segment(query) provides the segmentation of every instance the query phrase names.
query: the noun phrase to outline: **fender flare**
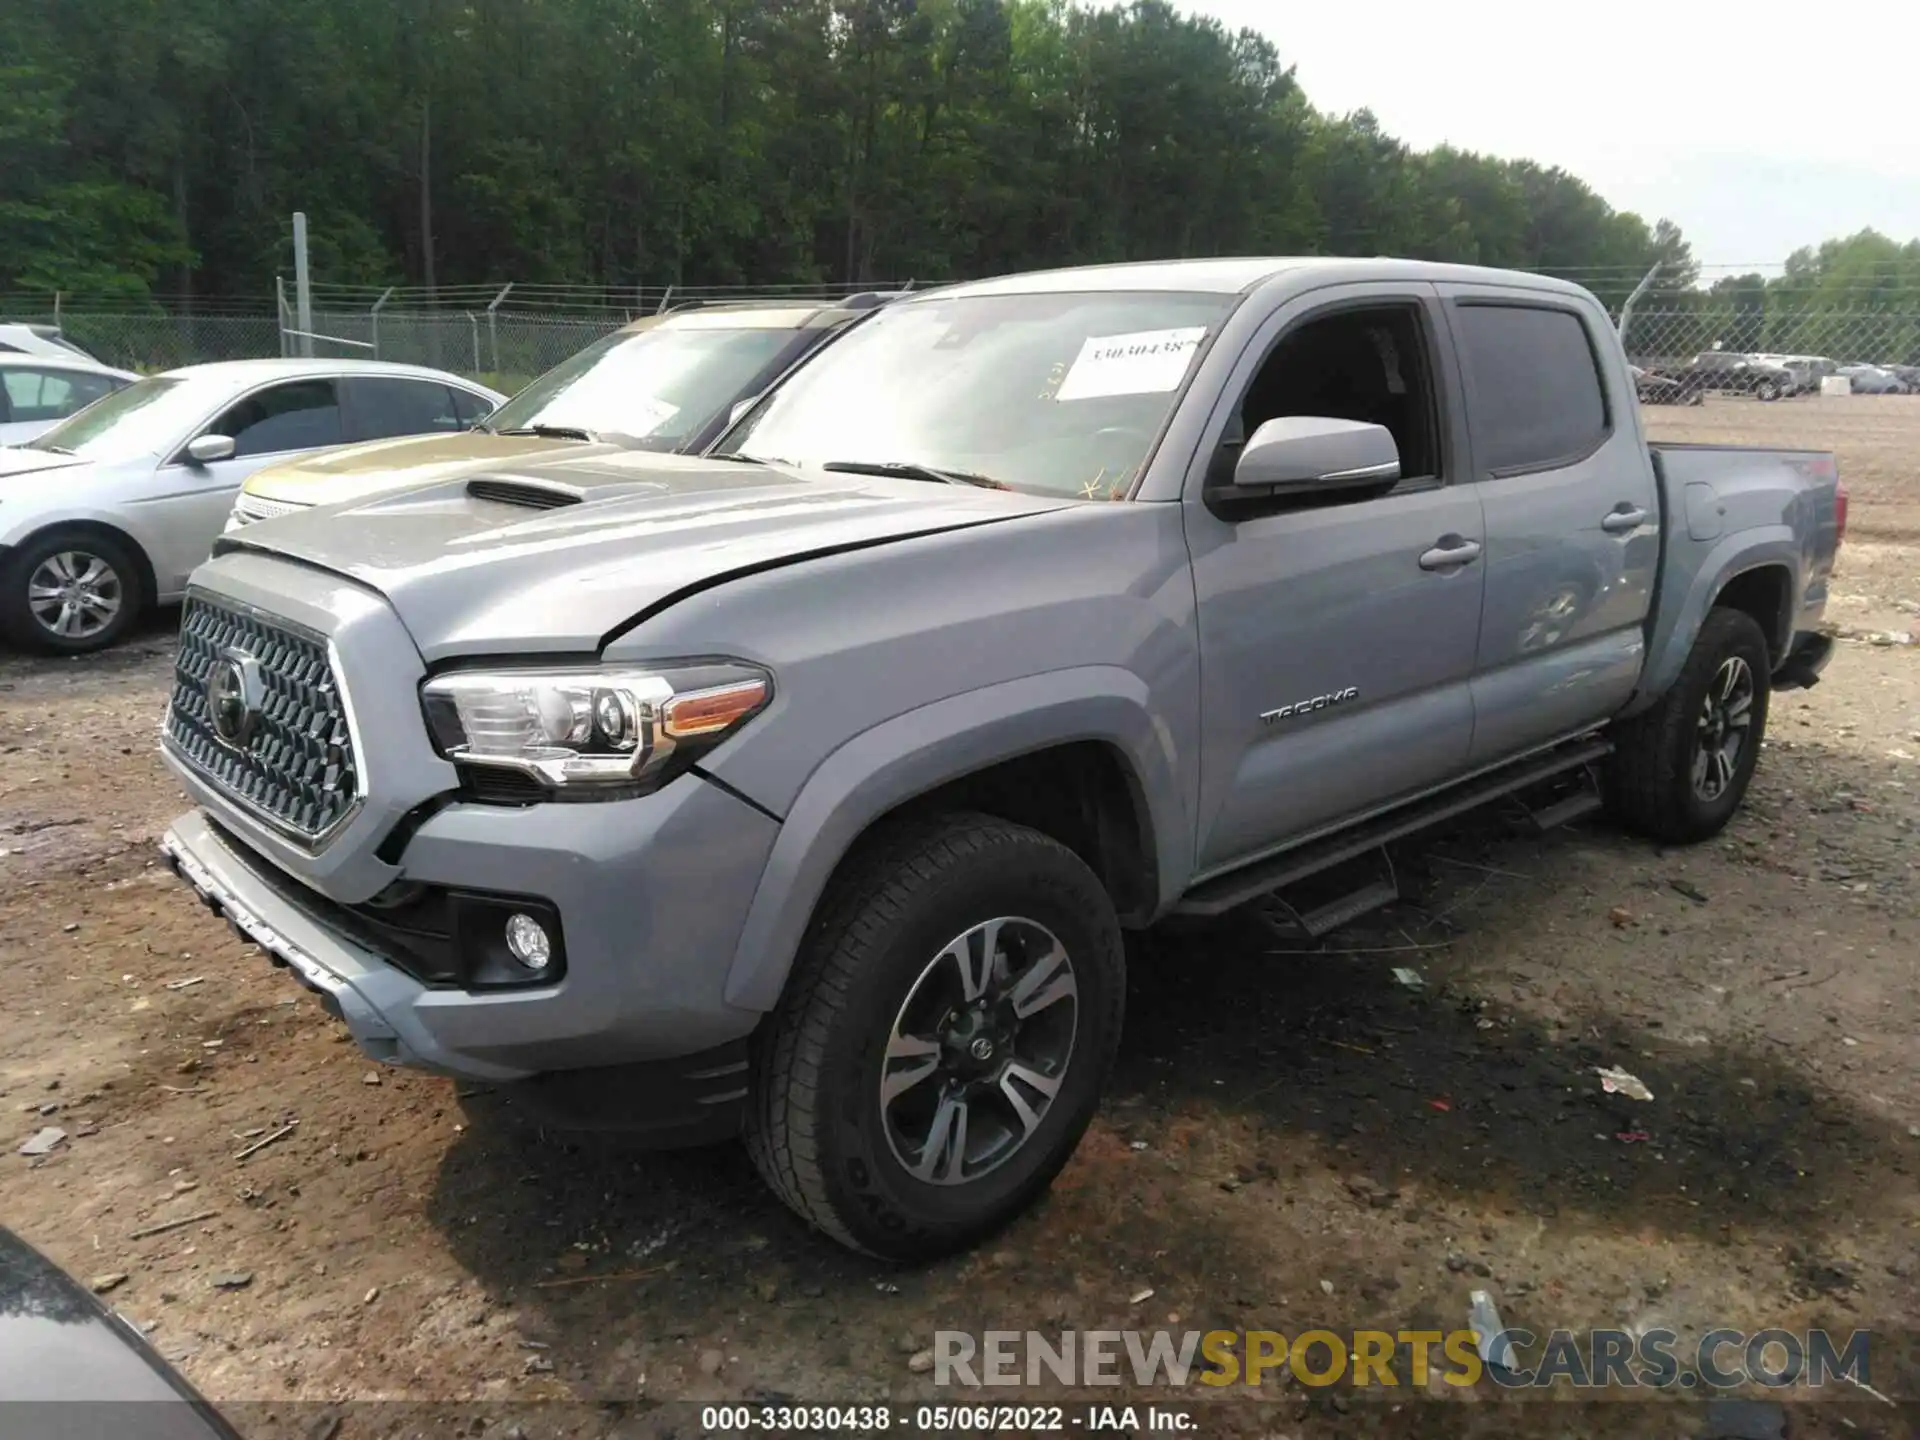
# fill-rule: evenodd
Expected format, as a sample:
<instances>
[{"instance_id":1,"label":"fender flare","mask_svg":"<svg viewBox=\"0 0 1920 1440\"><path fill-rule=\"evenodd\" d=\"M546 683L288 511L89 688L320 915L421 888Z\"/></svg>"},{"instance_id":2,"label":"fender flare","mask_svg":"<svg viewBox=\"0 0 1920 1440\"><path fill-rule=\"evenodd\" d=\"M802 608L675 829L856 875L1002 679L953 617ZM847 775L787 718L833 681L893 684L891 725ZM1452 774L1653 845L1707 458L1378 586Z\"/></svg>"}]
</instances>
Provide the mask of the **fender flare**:
<instances>
[{"instance_id":1,"label":"fender flare","mask_svg":"<svg viewBox=\"0 0 1920 1440\"><path fill-rule=\"evenodd\" d=\"M1785 567L1789 577L1789 603L1785 614L1768 630L1769 647L1777 662L1792 636L1780 633L1783 626L1790 627L1804 584L1802 544L1791 528L1779 524L1737 531L1717 543L1694 572L1684 595L1666 594L1656 597L1656 616L1663 614L1673 617L1663 623L1656 619L1639 690L1622 715L1633 715L1655 703L1674 682L1683 667L1714 600L1730 582L1745 573L1772 566Z\"/></svg>"},{"instance_id":2,"label":"fender flare","mask_svg":"<svg viewBox=\"0 0 1920 1440\"><path fill-rule=\"evenodd\" d=\"M777 1004L807 927L836 869L869 825L909 800L995 764L1056 745L1090 741L1111 744L1131 767L1150 833L1145 837L1166 903L1165 887L1191 871L1193 836L1170 735L1152 712L1148 688L1138 676L1117 667L1093 666L1024 677L952 696L891 718L848 740L819 764L789 808L750 906L726 980L725 999L732 1006L765 1012Z\"/></svg>"}]
</instances>

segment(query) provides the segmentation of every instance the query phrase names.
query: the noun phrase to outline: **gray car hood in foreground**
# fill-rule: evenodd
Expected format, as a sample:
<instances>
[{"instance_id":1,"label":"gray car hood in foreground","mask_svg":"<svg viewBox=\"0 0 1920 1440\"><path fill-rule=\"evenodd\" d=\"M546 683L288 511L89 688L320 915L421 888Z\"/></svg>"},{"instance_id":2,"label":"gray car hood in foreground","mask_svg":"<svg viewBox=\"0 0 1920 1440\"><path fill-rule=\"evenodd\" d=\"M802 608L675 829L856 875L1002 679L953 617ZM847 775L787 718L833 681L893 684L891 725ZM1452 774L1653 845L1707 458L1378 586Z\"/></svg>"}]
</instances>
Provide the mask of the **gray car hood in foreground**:
<instances>
[{"instance_id":1,"label":"gray car hood in foreground","mask_svg":"<svg viewBox=\"0 0 1920 1440\"><path fill-rule=\"evenodd\" d=\"M820 555L1063 508L1072 500L917 481L841 474L804 475L772 466L629 451L619 455L497 467L484 476L256 523L221 538L215 556L239 550L277 554L350 577L386 595L429 663L454 656L587 652L675 598L730 576ZM543 510L467 494L479 480L578 494L581 502Z\"/></svg>"},{"instance_id":2,"label":"gray car hood in foreground","mask_svg":"<svg viewBox=\"0 0 1920 1440\"><path fill-rule=\"evenodd\" d=\"M0 477L31 474L68 468L90 463L85 457L18 446L0 447Z\"/></svg>"}]
</instances>

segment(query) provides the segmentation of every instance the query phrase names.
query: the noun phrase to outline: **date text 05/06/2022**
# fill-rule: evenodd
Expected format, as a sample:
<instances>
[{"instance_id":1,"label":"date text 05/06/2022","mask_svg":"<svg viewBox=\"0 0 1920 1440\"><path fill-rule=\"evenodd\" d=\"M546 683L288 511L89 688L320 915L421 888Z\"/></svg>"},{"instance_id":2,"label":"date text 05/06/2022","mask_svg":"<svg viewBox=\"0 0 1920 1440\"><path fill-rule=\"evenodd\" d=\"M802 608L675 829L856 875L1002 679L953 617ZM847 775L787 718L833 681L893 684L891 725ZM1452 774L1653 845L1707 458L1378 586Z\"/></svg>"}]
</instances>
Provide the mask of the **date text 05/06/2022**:
<instances>
[{"instance_id":1,"label":"date text 05/06/2022","mask_svg":"<svg viewBox=\"0 0 1920 1440\"><path fill-rule=\"evenodd\" d=\"M896 1431L913 1434L1062 1433L1193 1434L1199 1427L1190 1409L1160 1405L1052 1405L929 1404L912 1407L880 1405L706 1405L701 1412L701 1433L711 1436L817 1434L876 1436Z\"/></svg>"}]
</instances>

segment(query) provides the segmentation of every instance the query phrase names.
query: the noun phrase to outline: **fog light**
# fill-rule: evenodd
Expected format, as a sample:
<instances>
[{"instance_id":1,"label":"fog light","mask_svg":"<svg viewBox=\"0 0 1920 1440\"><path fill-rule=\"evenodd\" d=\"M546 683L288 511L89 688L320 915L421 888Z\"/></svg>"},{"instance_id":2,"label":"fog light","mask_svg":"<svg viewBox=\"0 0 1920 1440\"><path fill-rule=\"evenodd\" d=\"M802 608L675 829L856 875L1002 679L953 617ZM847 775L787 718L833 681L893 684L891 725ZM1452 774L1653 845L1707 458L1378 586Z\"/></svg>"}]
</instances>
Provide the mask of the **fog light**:
<instances>
[{"instance_id":1,"label":"fog light","mask_svg":"<svg viewBox=\"0 0 1920 1440\"><path fill-rule=\"evenodd\" d=\"M552 953L551 941L544 927L534 917L517 911L509 917L505 926L505 940L509 952L518 963L533 971L543 971L550 962Z\"/></svg>"}]
</instances>

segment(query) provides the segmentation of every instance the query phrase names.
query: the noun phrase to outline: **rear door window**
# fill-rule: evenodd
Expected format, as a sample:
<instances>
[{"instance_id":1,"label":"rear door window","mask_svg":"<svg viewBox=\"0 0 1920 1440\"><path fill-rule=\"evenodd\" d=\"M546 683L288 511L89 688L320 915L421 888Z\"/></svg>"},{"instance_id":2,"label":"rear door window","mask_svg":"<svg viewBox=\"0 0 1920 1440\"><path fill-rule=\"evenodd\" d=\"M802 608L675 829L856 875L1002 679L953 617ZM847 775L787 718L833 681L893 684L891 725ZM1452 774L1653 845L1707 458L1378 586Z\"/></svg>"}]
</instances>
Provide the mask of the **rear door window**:
<instances>
[{"instance_id":1,"label":"rear door window","mask_svg":"<svg viewBox=\"0 0 1920 1440\"><path fill-rule=\"evenodd\" d=\"M463 428L485 419L496 408L487 397L455 387L450 387L455 411Z\"/></svg>"},{"instance_id":2,"label":"rear door window","mask_svg":"<svg viewBox=\"0 0 1920 1440\"><path fill-rule=\"evenodd\" d=\"M1469 425L1478 471L1496 477L1573 464L1597 450L1611 430L1596 354L1582 318L1571 310L1541 306L1465 303L1454 308L1455 327L1470 388Z\"/></svg>"},{"instance_id":3,"label":"rear door window","mask_svg":"<svg viewBox=\"0 0 1920 1440\"><path fill-rule=\"evenodd\" d=\"M464 428L450 388L445 383L414 379L351 377L344 381L356 439L368 440L457 431Z\"/></svg>"},{"instance_id":4,"label":"rear door window","mask_svg":"<svg viewBox=\"0 0 1920 1440\"><path fill-rule=\"evenodd\" d=\"M0 373L8 398L12 419L17 422L58 420L64 418L117 387L113 377L82 372L55 369L43 370L9 367Z\"/></svg>"}]
</instances>

